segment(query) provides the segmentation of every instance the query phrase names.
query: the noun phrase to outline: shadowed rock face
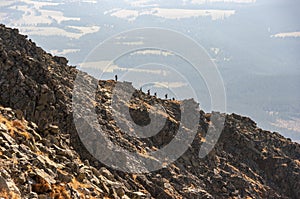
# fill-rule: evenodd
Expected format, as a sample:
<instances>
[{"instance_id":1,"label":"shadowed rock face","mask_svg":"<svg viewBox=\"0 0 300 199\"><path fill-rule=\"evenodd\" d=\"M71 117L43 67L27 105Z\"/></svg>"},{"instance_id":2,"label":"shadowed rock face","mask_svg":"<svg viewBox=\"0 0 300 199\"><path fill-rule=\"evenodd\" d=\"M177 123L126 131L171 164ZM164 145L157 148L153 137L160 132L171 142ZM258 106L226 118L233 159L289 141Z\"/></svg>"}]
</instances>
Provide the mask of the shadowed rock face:
<instances>
[{"instance_id":1,"label":"shadowed rock face","mask_svg":"<svg viewBox=\"0 0 300 199\"><path fill-rule=\"evenodd\" d=\"M300 179L299 175L300 159L300 146L279 134L265 131L257 127L255 122L248 118L233 114L226 116L225 127L216 145L209 155L202 159L198 157L199 150L210 123L210 114L199 111L200 118L198 132L191 146L178 160L164 168L148 174L129 174L106 167L89 153L80 140L73 122L72 107L72 92L76 75L81 74L83 78L79 82L84 89L81 93L93 88L92 82L96 82L98 88L95 94L96 98L87 98L81 105L89 107L92 103L98 116L98 121L107 137L115 144L127 150L147 158L151 158L151 152L159 149L168 144L176 135L180 122L180 101L162 100L139 91L135 92L129 103L124 102L124 106L128 108L134 121L142 126L150 123L149 111L156 103L164 107L165 112L157 114L166 120L165 124L157 134L148 138L137 138L122 131L115 122L111 108L112 94L116 82L111 80L107 81L98 81L68 65L66 58L54 57L44 51L15 30L1 26L0 31L0 105L14 109L0 108L0 115L0 191L19 196L25 197L60 196L64 198L82 198L86 196L101 198L105 196L113 198L177 198L297 198L300 194ZM122 118L122 113L116 112L117 117ZM124 82L124 87L131 86ZM124 125L129 121L123 119ZM130 157L127 161L133 161Z\"/></svg>"}]
</instances>

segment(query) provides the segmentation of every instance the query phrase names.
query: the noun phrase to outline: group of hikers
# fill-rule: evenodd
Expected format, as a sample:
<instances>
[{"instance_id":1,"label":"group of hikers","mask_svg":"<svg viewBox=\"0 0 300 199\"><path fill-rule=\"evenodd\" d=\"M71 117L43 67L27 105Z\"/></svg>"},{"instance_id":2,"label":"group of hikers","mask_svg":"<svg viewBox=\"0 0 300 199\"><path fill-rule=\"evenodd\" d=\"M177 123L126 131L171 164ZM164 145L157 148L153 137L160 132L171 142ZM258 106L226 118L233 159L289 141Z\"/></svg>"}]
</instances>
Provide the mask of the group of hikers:
<instances>
[{"instance_id":1,"label":"group of hikers","mask_svg":"<svg viewBox=\"0 0 300 199\"><path fill-rule=\"evenodd\" d=\"M117 83L118 79L118 77L116 74L115 76L115 80ZM148 89L147 92L148 95L152 94L150 93L150 89ZM165 94L165 99L168 99L168 94ZM157 93L155 91L154 96L157 97ZM141 86L140 91L142 91L142 87ZM172 99L173 100L175 100L174 96Z\"/></svg>"}]
</instances>

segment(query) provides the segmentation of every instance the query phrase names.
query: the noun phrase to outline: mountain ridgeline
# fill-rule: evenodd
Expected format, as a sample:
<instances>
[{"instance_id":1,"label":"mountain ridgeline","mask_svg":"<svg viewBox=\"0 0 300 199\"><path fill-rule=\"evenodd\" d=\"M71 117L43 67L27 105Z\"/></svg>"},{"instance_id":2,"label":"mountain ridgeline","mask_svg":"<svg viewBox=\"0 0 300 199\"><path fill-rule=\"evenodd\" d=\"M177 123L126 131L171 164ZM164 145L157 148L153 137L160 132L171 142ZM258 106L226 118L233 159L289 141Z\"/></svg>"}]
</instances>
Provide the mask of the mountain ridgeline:
<instances>
[{"instance_id":1,"label":"mountain ridgeline","mask_svg":"<svg viewBox=\"0 0 300 199\"><path fill-rule=\"evenodd\" d=\"M93 88L92 82L97 82L98 86L95 97L82 102L82 106L89 103L93 105L97 114L97 118L107 138L113 143L127 150L147 158L151 158L151 152L159 149L170 142L176 134L180 121L180 108L181 101L160 99L137 90L134 92L135 98L126 104L134 121L142 126L150 123L147 110L151 109L154 103L159 104L164 107L165 113L161 115L166 121L163 127L157 135L147 138L140 138L129 135L121 131L113 117L111 107L112 91L116 84L113 80L97 80L72 66L67 65L68 61L62 57L52 56L16 30L0 25L0 197L11 198L195 198L300 198L300 146L276 132L270 132L260 129L252 119L235 114L226 115L225 125L221 135L212 151L204 158L198 157L200 147L205 141L204 137L211 123L210 118L211 114L198 111L200 116L198 131L193 142L185 153L174 162L157 171L141 174L132 174L112 169L92 156L82 142L78 134L74 123L72 101L74 82L79 73L82 77L81 86L88 89ZM119 83L132 89L129 82ZM127 156L125 164L134 160ZM80 93L85 94L84 89Z\"/></svg>"}]
</instances>

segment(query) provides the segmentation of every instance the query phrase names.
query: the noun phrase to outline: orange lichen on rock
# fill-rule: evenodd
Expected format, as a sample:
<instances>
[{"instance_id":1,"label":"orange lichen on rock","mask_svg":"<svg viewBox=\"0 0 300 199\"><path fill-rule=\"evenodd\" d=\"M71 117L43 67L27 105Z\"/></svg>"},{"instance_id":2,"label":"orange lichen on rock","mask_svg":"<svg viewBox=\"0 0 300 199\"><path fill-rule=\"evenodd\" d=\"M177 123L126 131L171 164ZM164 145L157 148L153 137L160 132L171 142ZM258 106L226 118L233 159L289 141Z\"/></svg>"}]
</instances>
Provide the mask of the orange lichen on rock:
<instances>
[{"instance_id":1,"label":"orange lichen on rock","mask_svg":"<svg viewBox=\"0 0 300 199\"><path fill-rule=\"evenodd\" d=\"M12 126L16 128L21 131L25 131L25 127L22 123L22 122L18 120L14 120L13 122L12 120Z\"/></svg>"},{"instance_id":2,"label":"orange lichen on rock","mask_svg":"<svg viewBox=\"0 0 300 199\"><path fill-rule=\"evenodd\" d=\"M64 184L58 184L56 185L52 185L52 191L50 195L51 198L58 199L71 199L71 197L67 190L66 189L66 185Z\"/></svg>"},{"instance_id":3,"label":"orange lichen on rock","mask_svg":"<svg viewBox=\"0 0 300 199\"><path fill-rule=\"evenodd\" d=\"M5 124L8 130L8 131L12 137L20 136L23 137L28 140L29 139L31 138L30 134L26 131L26 128L24 124L19 120L15 120L11 121L7 119L1 115L0 116L0 123L1 123Z\"/></svg>"},{"instance_id":4,"label":"orange lichen on rock","mask_svg":"<svg viewBox=\"0 0 300 199\"><path fill-rule=\"evenodd\" d=\"M0 191L0 198L3 199L1 198L8 199L19 199L20 197L20 196L13 192L2 191L1 193Z\"/></svg>"},{"instance_id":5,"label":"orange lichen on rock","mask_svg":"<svg viewBox=\"0 0 300 199\"><path fill-rule=\"evenodd\" d=\"M72 186L72 188L78 191L80 195L80 198L86 198L86 195L79 190L82 190L84 188L89 188L92 186L85 184L84 184L80 182L77 180L75 179L77 178L73 178L70 184L69 182L69 185ZM96 198L90 195L89 194L89 198L92 199Z\"/></svg>"}]
</instances>

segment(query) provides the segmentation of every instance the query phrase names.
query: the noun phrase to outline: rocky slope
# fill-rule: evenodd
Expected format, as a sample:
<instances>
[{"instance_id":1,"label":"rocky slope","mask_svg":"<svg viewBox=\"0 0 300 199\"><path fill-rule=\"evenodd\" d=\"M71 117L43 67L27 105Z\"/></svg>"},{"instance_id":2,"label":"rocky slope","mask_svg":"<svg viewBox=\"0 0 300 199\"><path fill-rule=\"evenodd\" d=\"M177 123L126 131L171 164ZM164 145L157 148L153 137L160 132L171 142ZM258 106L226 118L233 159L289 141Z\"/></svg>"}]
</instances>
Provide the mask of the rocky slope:
<instances>
[{"instance_id":1,"label":"rocky slope","mask_svg":"<svg viewBox=\"0 0 300 199\"><path fill-rule=\"evenodd\" d=\"M95 98L89 98L82 104L88 106L93 104L98 115L98 122L102 125L106 135L112 142L128 150L147 158L147 154L168 143L172 140L178 129L180 114L179 107L183 102L178 101L162 100L139 91L134 92L135 97L130 103L126 104L136 122L143 125L148 123L147 110L151 109L154 102L162 105L165 109L167 114L162 116L166 120L166 124L158 134L148 139L135 138L122 132L114 120L111 109L112 89L117 85L115 81L98 81L68 65L66 59L61 57L54 57L38 47L24 36L19 34L17 30L8 28L2 25L0 29L0 105L7 108L0 108L0 197L9 198L144 198L298 198L300 194L300 177L299 173L300 163L300 146L277 133L273 133L259 129L251 119L234 114L226 115L225 127L214 149L203 159L198 158L199 148L203 142L203 137L211 123L209 114L199 111L200 117L198 133L188 150L178 159L173 163L157 171L143 174L130 174L112 169L106 166L93 157L83 145L78 135L73 121L72 106L72 93L76 76L81 73L82 77L81 86L87 90L92 88L91 82L95 82L99 85ZM120 83L130 89L131 85L127 83Z\"/></svg>"}]
</instances>

